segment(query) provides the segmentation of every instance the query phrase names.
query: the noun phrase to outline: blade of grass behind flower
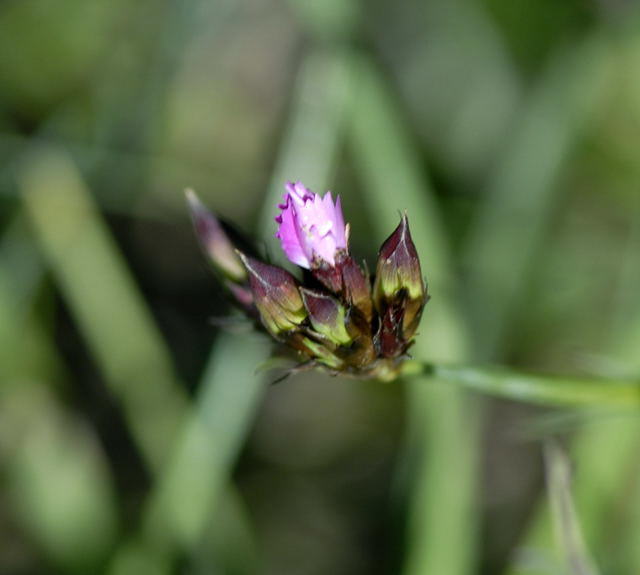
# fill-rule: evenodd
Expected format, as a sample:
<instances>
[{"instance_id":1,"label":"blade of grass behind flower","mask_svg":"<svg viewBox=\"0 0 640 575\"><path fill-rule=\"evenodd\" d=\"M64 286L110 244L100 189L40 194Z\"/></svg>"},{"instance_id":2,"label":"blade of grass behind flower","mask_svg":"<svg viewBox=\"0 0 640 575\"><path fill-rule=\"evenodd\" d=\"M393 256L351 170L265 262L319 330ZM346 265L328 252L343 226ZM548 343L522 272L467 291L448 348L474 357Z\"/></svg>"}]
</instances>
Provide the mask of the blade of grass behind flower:
<instances>
[{"instance_id":1,"label":"blade of grass behind flower","mask_svg":"<svg viewBox=\"0 0 640 575\"><path fill-rule=\"evenodd\" d=\"M568 573L572 575L597 575L597 569L585 545L581 532L579 520L572 500L570 462L557 443L550 442L545 445L544 451L547 489L551 506L555 533Z\"/></svg>"},{"instance_id":2,"label":"blade of grass behind flower","mask_svg":"<svg viewBox=\"0 0 640 575\"><path fill-rule=\"evenodd\" d=\"M115 540L117 521L117 509L113 479L110 475L104 451L98 442L95 432L86 423L81 415L68 409L55 395L55 387L43 378L29 380L27 385L15 386L7 393L3 393L0 405L0 430L2 437L3 490L6 494L11 514L19 524L21 533L29 538L47 558L56 572L77 573L92 573L97 571L104 562ZM23 356L23 362L27 363L29 358Z\"/></svg>"},{"instance_id":3,"label":"blade of grass behind flower","mask_svg":"<svg viewBox=\"0 0 640 575\"><path fill-rule=\"evenodd\" d=\"M55 277L76 321L96 358L111 391L122 403L129 426L152 472L160 470L164 465L178 429L186 414L187 403L185 394L177 384L169 352L151 317L96 208L73 166L66 156L52 150L31 155L22 170L21 179L26 210L44 253L53 269ZM154 567L159 572L165 570L167 564L161 556ZM150 565L149 557L140 554L138 564Z\"/></svg>"},{"instance_id":4,"label":"blade of grass behind flower","mask_svg":"<svg viewBox=\"0 0 640 575\"><path fill-rule=\"evenodd\" d=\"M566 161L582 133L592 110L602 95L606 68L602 44L588 41L572 52L553 59L530 96L521 106L514 132L489 184L488 190L466 241L463 258L466 265L465 291L475 334L476 358L498 361L503 358L511 322L523 300L535 257L544 240L560 192L558 180ZM498 377L493 380L490 374L468 369L468 384L488 384L484 391L519 400L539 402L549 405L579 405L599 397L609 399L606 386L599 390L592 382L575 382L557 387L558 380L542 378ZM619 400L624 404L635 401L635 393L622 388ZM539 537L551 546L553 538L550 529L543 529Z\"/></svg>"},{"instance_id":5,"label":"blade of grass behind flower","mask_svg":"<svg viewBox=\"0 0 640 575\"><path fill-rule=\"evenodd\" d=\"M432 191L409 137L402 128L403 122L379 72L363 55L357 62L357 90L352 105L350 141L353 157L365 191L364 204L370 211L372 223L380 242L398 225L398 210L407 209L413 238L418 249L434 300L426 308L419 339L413 349L414 356L442 361L465 361L469 355L467 333L456 302L454 273L445 235ZM448 386L426 385L421 381L411 381L408 388L409 426L409 454L418 454L419 461L411 461L414 480L409 513L408 544L404 572L410 575L433 573L460 575L474 571L477 542L477 527L474 521L474 495L476 479L476 454L477 422L472 407L460 392Z\"/></svg>"},{"instance_id":6,"label":"blade of grass behind flower","mask_svg":"<svg viewBox=\"0 0 640 575\"><path fill-rule=\"evenodd\" d=\"M104 562L116 538L117 510L113 481L108 469L106 458L94 431L80 414L65 407L56 394L66 390L69 374L53 340L54 333L40 304L43 293L51 290L45 274L44 262L25 222L22 211L19 207L0 240L0 385L0 434L4 438L2 450L4 483L13 515L26 535L44 551L56 567L66 572L95 572Z\"/></svg>"},{"instance_id":7,"label":"blade of grass behind flower","mask_svg":"<svg viewBox=\"0 0 640 575\"><path fill-rule=\"evenodd\" d=\"M24 387L34 380L49 380L58 383L65 377L65 369L41 321L34 312L34 300L44 274L41 259L25 227L20 212L12 221L3 235L0 244L0 393L4 394L14 386Z\"/></svg>"},{"instance_id":8,"label":"blade of grass behind flower","mask_svg":"<svg viewBox=\"0 0 640 575\"><path fill-rule=\"evenodd\" d=\"M234 335L226 334L217 341L211 354L193 410L177 441L169 463L158 480L156 489L152 494L143 521L144 536L166 555L175 548L191 551L203 535L207 521L213 511L219 512L218 500L225 491L234 463L243 443L265 386L264 378L256 375L256 364L268 356L269 346L268 341L255 335ZM230 513L240 512L238 508Z\"/></svg>"},{"instance_id":9,"label":"blade of grass behind flower","mask_svg":"<svg viewBox=\"0 0 640 575\"><path fill-rule=\"evenodd\" d=\"M637 543L640 537L640 514L633 510L640 511L640 491L636 484L637 468L635 461L640 445L640 420L636 411L633 417L612 417L602 423L588 422L575 441L572 450L576 468L575 494L578 511L583 519L586 539L601 564L609 570L640 572L640 554ZM640 362L637 345L640 341L640 307L637 296L640 290L640 269L638 265L638 255L640 248L640 201L635 210L629 210L630 235L621 273L620 290L610 343L611 355L636 373L640 374ZM612 546L611 528L612 518L621 505L624 509L621 532Z\"/></svg>"},{"instance_id":10,"label":"blade of grass behind flower","mask_svg":"<svg viewBox=\"0 0 640 575\"><path fill-rule=\"evenodd\" d=\"M59 570L74 572L93 572L102 564L114 541L116 524L116 511L113 483L106 466L105 457L93 432L78 415L64 408L54 394L66 383L68 373L35 306L44 275L41 260L18 212L3 235L0 244L0 431L3 441L0 447L3 469L3 484L11 511L21 530L43 550ZM82 554L76 553L79 546L84 550Z\"/></svg>"},{"instance_id":11,"label":"blade of grass behind flower","mask_svg":"<svg viewBox=\"0 0 640 575\"><path fill-rule=\"evenodd\" d=\"M509 327L509 320L522 302L532 262L543 239L559 195L557 181L571 151L577 142L605 86L606 64L603 43L597 39L591 39L568 54L553 59L530 98L521 111L515 133L509 140L509 145L490 182L485 200L466 240L464 259L468 271L465 292L470 303L478 356L492 359L502 349Z\"/></svg>"},{"instance_id":12,"label":"blade of grass behind flower","mask_svg":"<svg viewBox=\"0 0 640 575\"><path fill-rule=\"evenodd\" d=\"M608 526L615 503L625 486L625 477L632 471L628 462L638 448L638 425L634 418L622 416L592 421L580 432L571 449L571 456L576 465L575 500L587 543L603 565L621 554L620 544L615 550L608 554L604 545L610 534ZM612 66L614 54L607 52L607 46L600 38L582 47L575 57L576 65L567 67L574 72L568 77L580 80L582 74L583 83L597 88L607 71L607 66ZM554 555L554 546L548 507L542 503L521 546L526 553L549 557ZM573 106L582 115L587 114L595 101L593 90L572 92L573 98L579 101ZM628 341L628 329L618 330L611 348L614 354L619 356L622 347L619 343ZM514 575L528 573L527 566L518 560L519 553L510 572ZM637 266L637 252L632 249L629 263ZM623 314L627 320L635 316L626 305ZM601 400L592 402L596 406L609 401L606 391ZM628 358L633 361L637 355L635 348ZM629 289L637 291L637 284ZM635 533L640 532L640 528L635 527Z\"/></svg>"},{"instance_id":13,"label":"blade of grass behind flower","mask_svg":"<svg viewBox=\"0 0 640 575\"><path fill-rule=\"evenodd\" d=\"M615 549L610 549L613 556L618 559L615 566L621 569L628 566L633 572L640 572L640 549L637 543L640 537L640 486L637 480L637 467L633 465L638 452L640 441L640 420L636 417L635 421L628 423L626 433L614 435L616 429L610 432L611 440L609 445L617 445L619 439L627 443L627 436L631 439L627 449L619 454L624 463L618 466L626 471L626 479L615 478L610 492L617 494L616 502L624 504L627 513L623 523L622 544L623 548L621 553L617 554ZM620 328L614 337L615 348L617 352L616 357L628 363L628 367L640 374L640 358L637 353L640 348L640 307L637 296L640 291L640 268L637 257L640 252L640 198L636 198L636 208L628 213L632 221L632 231L626 255L619 301L619 310ZM625 489L631 482L632 486L629 492ZM597 454L593 453L593 458L597 459ZM588 438L584 438L586 446ZM589 495L585 494L586 502Z\"/></svg>"},{"instance_id":14,"label":"blade of grass behind flower","mask_svg":"<svg viewBox=\"0 0 640 575\"><path fill-rule=\"evenodd\" d=\"M26 212L63 295L112 392L122 403L127 420L151 469L158 469L166 457L166 446L170 444L186 408L186 399L175 378L169 353L117 248L73 165L66 156L53 150L41 150L27 158L20 173L20 180Z\"/></svg>"},{"instance_id":15,"label":"blade of grass behind flower","mask_svg":"<svg viewBox=\"0 0 640 575\"><path fill-rule=\"evenodd\" d=\"M218 514L218 501L250 425L265 385L265 378L254 372L268 356L268 346L253 335L237 336L222 335L213 348L198 396L196 410L180 437L177 448L151 499L143 521L145 534L156 547L177 545L191 551L204 535L212 518L212 513ZM273 235L275 206L281 197L284 183L287 179L301 179L325 190L333 175L349 87L348 63L335 54L313 50L303 61L296 80L293 106L260 220L259 236L267 238ZM112 573L128 572L118 566L126 559L122 557L112 565ZM139 557L140 549L135 547L131 553ZM208 446L217 441L217 449L213 450ZM123 548L123 555L130 551Z\"/></svg>"}]
</instances>

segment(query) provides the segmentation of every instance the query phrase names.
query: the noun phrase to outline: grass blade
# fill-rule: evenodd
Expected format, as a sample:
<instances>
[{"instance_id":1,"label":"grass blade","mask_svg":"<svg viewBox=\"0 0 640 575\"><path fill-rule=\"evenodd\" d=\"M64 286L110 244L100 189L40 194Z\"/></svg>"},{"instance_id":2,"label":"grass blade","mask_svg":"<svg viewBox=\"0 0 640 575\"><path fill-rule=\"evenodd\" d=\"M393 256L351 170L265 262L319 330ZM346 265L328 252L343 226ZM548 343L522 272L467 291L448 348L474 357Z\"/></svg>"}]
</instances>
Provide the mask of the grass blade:
<instances>
[{"instance_id":1,"label":"grass blade","mask_svg":"<svg viewBox=\"0 0 640 575\"><path fill-rule=\"evenodd\" d=\"M433 299L425 314L421 335L413 351L416 356L443 361L463 361L468 358L469 350L465 327L455 300L455 281L446 239L429 183L424 176L411 141L402 128L402 121L380 75L371 62L362 57L357 66L357 92L352 109L350 141L357 170L367 192L365 205L370 211L375 230L380 240L392 232L398 222L398 209L408 209L413 238L423 261ZM439 573L458 575L472 572L475 560L477 527L472 519L476 475L475 449L476 419L465 397L449 386L425 386L422 381L409 382L409 453L419 453L412 472L415 478L409 515L408 544L405 571L408 575Z\"/></svg>"},{"instance_id":2,"label":"grass blade","mask_svg":"<svg viewBox=\"0 0 640 575\"><path fill-rule=\"evenodd\" d=\"M592 422L580 432L571 450L571 457L575 461L577 472L574 489L576 506L581 519L586 541L603 564L606 554L603 545L608 535L607 518L618 495L623 487L625 474L629 471L628 459L637 447L638 426L634 418L624 417ZM559 117L557 107L567 108L566 100L574 111L563 120L567 128L572 128L571 139L566 144L571 143L589 115L602 93L605 78L615 56L604 39L596 37L580 46L571 57L558 62L566 71L556 89L547 96L548 115L555 120ZM542 503L520 548L540 557L552 555L553 539L551 531L551 518L548 507ZM632 386L611 386L608 390L597 391L592 404L600 406L613 403L637 407L637 398ZM529 573L527 566L517 558L523 554L518 552L510 572L514 575ZM622 332L618 329L618 339L628 343L627 328ZM614 354L619 355L623 345L613 343ZM635 315L627 309L623 312L626 319ZM620 556L620 551L617 545L611 557ZM634 264L637 258L635 251L631 257ZM628 357L635 357L635 351Z\"/></svg>"},{"instance_id":3,"label":"grass blade","mask_svg":"<svg viewBox=\"0 0 640 575\"><path fill-rule=\"evenodd\" d=\"M569 155L584 130L585 124L603 92L606 67L605 53L602 43L596 40L585 44L552 62L520 114L520 121L499 166L489 184L489 192L469 235L465 257L465 265L469 273L465 287L472 300L471 310L476 337L477 356L492 359L502 347L508 331L509 319L521 304L533 260L544 236L559 194L556 184Z\"/></svg>"},{"instance_id":4,"label":"grass blade","mask_svg":"<svg viewBox=\"0 0 640 575\"><path fill-rule=\"evenodd\" d=\"M149 563L153 563L153 552L143 549L146 544L164 553L176 546L190 551L196 546L213 514L218 513L218 504L264 389L265 380L254 372L268 356L270 346L251 335L242 337L223 335L213 348L194 412L183 432L171 462L159 482L158 490L152 494L143 522L145 543L141 546L124 547L112 565L111 574L127 573L147 557ZM288 179L301 179L323 190L333 175L343 121L347 84L339 82L344 90L335 90L335 79L348 76L347 63L330 53L316 51L309 54L302 64L296 83L293 108L262 214L259 234L266 238L271 237L274 224L272 212L281 197L284 183ZM217 450L204 449L212 443L217 444Z\"/></svg>"},{"instance_id":5,"label":"grass blade","mask_svg":"<svg viewBox=\"0 0 640 575\"><path fill-rule=\"evenodd\" d=\"M166 446L171 443L186 408L185 397L176 383L169 353L116 246L72 163L62 154L50 150L41 152L28 158L21 172L21 182L26 213L55 276L58 284L112 391L122 402L126 417L145 458L152 469L157 469L166 458Z\"/></svg>"},{"instance_id":6,"label":"grass blade","mask_svg":"<svg viewBox=\"0 0 640 575\"><path fill-rule=\"evenodd\" d=\"M407 365L407 373L411 373L411 369L430 375L435 379L493 396L534 404L556 407L586 407L590 406L628 408L634 409L640 406L640 382L636 380L617 380L597 379L563 376L550 376L521 373L499 368L488 368L447 365L429 365L418 367Z\"/></svg>"},{"instance_id":7,"label":"grass blade","mask_svg":"<svg viewBox=\"0 0 640 575\"><path fill-rule=\"evenodd\" d=\"M568 572L572 575L597 575L597 570L588 552L583 539L578 518L573 503L571 493L570 462L559 446L553 442L546 444L544 452L547 486L551 507L556 536L560 552L564 557Z\"/></svg>"}]
</instances>

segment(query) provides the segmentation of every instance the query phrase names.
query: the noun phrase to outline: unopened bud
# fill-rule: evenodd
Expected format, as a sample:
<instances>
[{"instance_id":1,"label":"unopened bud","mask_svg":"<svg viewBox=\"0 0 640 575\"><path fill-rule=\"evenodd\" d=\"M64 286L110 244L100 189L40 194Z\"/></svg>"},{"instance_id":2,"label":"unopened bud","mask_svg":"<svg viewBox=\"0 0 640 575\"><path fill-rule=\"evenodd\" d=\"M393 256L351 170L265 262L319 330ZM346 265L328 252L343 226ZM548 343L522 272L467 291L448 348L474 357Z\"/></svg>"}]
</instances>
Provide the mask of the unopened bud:
<instances>
[{"instance_id":1,"label":"unopened bud","mask_svg":"<svg viewBox=\"0 0 640 575\"><path fill-rule=\"evenodd\" d=\"M374 287L374 299L379 313L384 314L384 310L390 305L396 306L401 305L403 313L402 324L404 337L411 337L417 326L426 299L425 294L425 287L417 251L411 237L406 213L397 228L383 244L380 250L377 265L376 281Z\"/></svg>"},{"instance_id":2,"label":"unopened bud","mask_svg":"<svg viewBox=\"0 0 640 575\"><path fill-rule=\"evenodd\" d=\"M187 189L185 193L198 240L214 267L229 279L235 282L244 282L247 278L247 274L236 252L234 247L217 218L204 206L193 190Z\"/></svg>"},{"instance_id":3,"label":"unopened bud","mask_svg":"<svg viewBox=\"0 0 640 575\"><path fill-rule=\"evenodd\" d=\"M307 316L307 314L294 277L284 269L264 263L238 252L249 276L249 283L253 297L254 303L260 314L263 323L268 331L276 336L284 332L298 328Z\"/></svg>"},{"instance_id":4,"label":"unopened bud","mask_svg":"<svg viewBox=\"0 0 640 575\"><path fill-rule=\"evenodd\" d=\"M410 299L421 299L424 295L424 284L418 255L410 234L407 216L403 215L400 223L396 229L380 248L377 264L376 282L374 290L376 300L382 298L391 299L404 289Z\"/></svg>"},{"instance_id":5,"label":"unopened bud","mask_svg":"<svg viewBox=\"0 0 640 575\"><path fill-rule=\"evenodd\" d=\"M336 299L328 295L307 289L301 288L300 292L305 306L309 314L309 318L312 326L315 331L337 345L347 345L351 343L352 339L345 326L345 309Z\"/></svg>"}]
</instances>

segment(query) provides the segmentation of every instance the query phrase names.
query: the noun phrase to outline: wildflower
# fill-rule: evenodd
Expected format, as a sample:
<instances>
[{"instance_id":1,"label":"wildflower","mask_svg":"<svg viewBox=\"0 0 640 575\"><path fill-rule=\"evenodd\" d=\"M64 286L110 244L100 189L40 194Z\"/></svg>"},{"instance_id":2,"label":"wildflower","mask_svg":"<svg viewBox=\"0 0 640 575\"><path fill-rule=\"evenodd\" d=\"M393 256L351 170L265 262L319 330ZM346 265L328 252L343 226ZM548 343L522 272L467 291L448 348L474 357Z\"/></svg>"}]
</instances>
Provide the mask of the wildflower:
<instances>
[{"instance_id":1,"label":"wildflower","mask_svg":"<svg viewBox=\"0 0 640 575\"><path fill-rule=\"evenodd\" d=\"M236 249L217 219L205 209L192 192L187 194L197 235L214 266L221 274L232 296L242 309L283 346L293 350L303 361L303 366L324 368L333 373L389 380L396 377L412 343L428 296L417 252L412 240L406 214L380 249L374 280L351 257L348 244L349 226L345 225L339 196L334 203L330 191L321 197L299 183L286 183L286 192L277 219L277 235L288 260L307 271L305 286L286 270L263 262Z\"/></svg>"},{"instance_id":2,"label":"wildflower","mask_svg":"<svg viewBox=\"0 0 640 575\"><path fill-rule=\"evenodd\" d=\"M295 183L288 182L286 186L286 192L284 196L284 203L279 206L283 212L275 219L279 226L276 236L280 239L284 252L292 263L307 269L317 268L327 264L334 267L336 259L347 249L347 231L344 223L339 196L334 205L331 193L327 192L324 197L312 193L299 182Z\"/></svg>"}]
</instances>

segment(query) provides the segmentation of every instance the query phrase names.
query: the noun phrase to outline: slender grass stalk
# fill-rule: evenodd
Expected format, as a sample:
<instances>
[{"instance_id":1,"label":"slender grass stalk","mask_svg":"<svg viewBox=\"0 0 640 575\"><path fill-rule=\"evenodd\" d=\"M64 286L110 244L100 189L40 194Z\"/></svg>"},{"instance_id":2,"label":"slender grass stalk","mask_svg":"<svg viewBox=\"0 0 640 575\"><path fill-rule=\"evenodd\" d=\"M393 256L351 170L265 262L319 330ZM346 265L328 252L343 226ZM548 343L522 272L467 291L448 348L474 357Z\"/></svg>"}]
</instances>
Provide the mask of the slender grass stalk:
<instances>
[{"instance_id":1,"label":"slender grass stalk","mask_svg":"<svg viewBox=\"0 0 640 575\"><path fill-rule=\"evenodd\" d=\"M580 433L572 449L572 457L576 463L575 500L587 543L603 565L606 554L602 546L609 532L607 514L623 486L625 472L629 470L627 462L637 443L637 424L634 418L610 418L603 422L597 421L590 424ZM575 140L575 135L580 133L591 112L600 100L608 71L614 64L612 54L605 40L596 36L582 45L568 58L563 59L555 65L567 72L552 75L547 89L541 91L541 104L546 104L540 109L561 129L559 140L566 147ZM550 515L547 505L542 503L520 548L542 556L554 556L554 546ZM633 395L633 385L611 386L609 392L595 392L595 396L602 395L595 405L605 405L614 403L632 406L635 402ZM514 575L529 573L526 564L520 564L518 555L510 573ZM571 114L562 114L564 127L557 120L561 110L571 110ZM619 556L619 548L613 554ZM628 309L623 313L629 317Z\"/></svg>"},{"instance_id":2,"label":"slender grass stalk","mask_svg":"<svg viewBox=\"0 0 640 575\"><path fill-rule=\"evenodd\" d=\"M575 484L576 504L583 522L585 535L588 543L607 572L618 569L636 572L640 570L640 555L637 551L637 542L640 535L640 516L632 512L623 514L621 534L612 545L611 530L608 526L625 493L629 497L627 510L640 505L640 489L628 487L634 483L637 472L635 460L640 444L640 416L630 418L617 418L601 422L589 422L580 432L573 444L573 457L577 472ZM640 269L637 264L640 247L640 201L635 209L628 212L631 231L620 280L621 293L614 316L612 335L609 345L611 355L624 363L627 367L640 373L636 333L640 333L640 307L637 300L637 294L640 287Z\"/></svg>"},{"instance_id":3,"label":"slender grass stalk","mask_svg":"<svg viewBox=\"0 0 640 575\"><path fill-rule=\"evenodd\" d=\"M24 225L23 218L18 214L0 239L0 394L4 395L11 392L15 386L22 388L36 381L49 381L59 385L66 377L66 370L46 332L46 328L34 312L34 298L40 285L43 274L42 263Z\"/></svg>"},{"instance_id":4,"label":"slender grass stalk","mask_svg":"<svg viewBox=\"0 0 640 575\"><path fill-rule=\"evenodd\" d=\"M228 481L238 453L241 448L264 390L264 379L256 374L256 365L268 355L269 345L267 340L256 336L239 335L233 336L227 334L216 343L203 377L203 386L199 392L192 412L178 439L169 464L158 479L158 484L151 496L143 518L143 530L145 541L153 544L154 554L170 558L173 548L192 550L205 532L206 524L212 513L220 514L220 499L225 492L229 492ZM242 514L240 507L226 511L232 514Z\"/></svg>"},{"instance_id":5,"label":"slender grass stalk","mask_svg":"<svg viewBox=\"0 0 640 575\"><path fill-rule=\"evenodd\" d=\"M9 393L12 387L26 385L30 381L52 375L54 380L59 380L60 376L64 371L47 337L42 325L35 319L31 317L24 317L20 308L15 305L16 300L14 288L11 281L10 272L6 267L0 265L0 394ZM25 365L24 356L29 357L29 362Z\"/></svg>"},{"instance_id":6,"label":"slender grass stalk","mask_svg":"<svg viewBox=\"0 0 640 575\"><path fill-rule=\"evenodd\" d=\"M474 345L475 359L483 361L499 361L504 355L507 338L514 313L523 300L536 256L543 242L560 192L557 183L566 161L584 129L587 118L602 92L604 70L602 48L598 42L593 42L552 62L539 81L531 96L522 103L509 144L489 181L488 190L478 216L472 225L462 253L466 271L465 291L475 334ZM559 397L544 398L541 387L535 386L535 401L552 404ZM553 536L549 528L539 537L552 546ZM508 389L494 389L490 393L500 395ZM592 70L587 66L591 60L596 64ZM578 398L567 397L569 404Z\"/></svg>"},{"instance_id":7,"label":"slender grass stalk","mask_svg":"<svg viewBox=\"0 0 640 575\"><path fill-rule=\"evenodd\" d=\"M468 274L465 290L473 304L470 309L476 334L474 339L477 356L491 360L503 346L515 310L522 304L533 261L542 242L559 195L557 182L568 157L581 136L595 106L602 97L607 72L606 46L596 37L568 54L562 54L551 63L521 111L516 129L489 185L488 193L468 237L464 258Z\"/></svg>"},{"instance_id":8,"label":"slender grass stalk","mask_svg":"<svg viewBox=\"0 0 640 575\"><path fill-rule=\"evenodd\" d=\"M122 404L127 422L146 462L152 471L157 471L166 463L168 449L186 413L187 403L185 394L177 384L169 352L150 314L99 213L74 166L66 156L53 150L42 150L27 157L20 174L20 178L26 214L66 301L97 362L111 391Z\"/></svg>"},{"instance_id":9,"label":"slender grass stalk","mask_svg":"<svg viewBox=\"0 0 640 575\"><path fill-rule=\"evenodd\" d=\"M43 282L42 263L19 211L0 240L0 424L2 439L3 485L12 502L12 513L24 531L45 551L57 568L73 572L93 572L102 564L114 541L116 529L116 510L113 485L107 470L104 455L93 432L78 414L66 410L53 394L67 383L68 373L41 319L35 312L35 302ZM82 554L77 553L78 545L84 549Z\"/></svg>"},{"instance_id":10,"label":"slender grass stalk","mask_svg":"<svg viewBox=\"0 0 640 575\"><path fill-rule=\"evenodd\" d=\"M55 390L48 386L48 380L44 378L21 386L16 386L8 393L3 393L0 405L0 417L3 439L3 487L12 502L12 516L19 521L21 530L33 540L59 572L80 573L96 572L103 563L115 540L117 525L117 510L114 485L107 466L105 455L94 433L80 414L69 411L54 394ZM84 552L77 553L80 546Z\"/></svg>"},{"instance_id":11,"label":"slender grass stalk","mask_svg":"<svg viewBox=\"0 0 640 575\"><path fill-rule=\"evenodd\" d=\"M555 407L587 407L596 405L602 407L630 408L635 409L640 405L640 380L614 380L529 374L500 368L420 364L414 362L406 365L405 375L414 373L427 375L437 381L445 381L450 384L472 390L480 393L522 402Z\"/></svg>"},{"instance_id":12,"label":"slender grass stalk","mask_svg":"<svg viewBox=\"0 0 640 575\"><path fill-rule=\"evenodd\" d=\"M597 575L598 571L586 547L572 498L570 462L559 446L552 441L545 445L544 453L547 484L556 536L568 573L572 575Z\"/></svg>"},{"instance_id":13,"label":"slender grass stalk","mask_svg":"<svg viewBox=\"0 0 640 575\"><path fill-rule=\"evenodd\" d=\"M640 417L633 422L624 430L610 430L609 435L608 448L618 445L618 441L623 440L627 445L627 449L619 451L621 462L615 467L626 471L626 481L615 478L617 501L620 501L621 487L629 484L629 478L633 484L630 496L629 510L625 518L623 540L624 552L617 556L620 568L630 567L632 571L640 572L640 550L637 542L640 537L640 487L634 479L637 475L637 468L630 467L629 462L634 461L640 444ZM640 306L638 305L637 294L640 287L640 269L637 258L640 248L640 202L639 200L630 215L633 219L633 230L626 259L626 268L623 272L623 291L628 296L620 301L620 314L628 318L628 322L623 322L615 340L615 346L620 356L628 361L631 367L640 373L640 359L637 352L640 347ZM584 500L588 501L586 493ZM604 528L601 537L605 535ZM611 549L612 555L616 551ZM586 446L588 438L584 442Z\"/></svg>"},{"instance_id":14,"label":"slender grass stalk","mask_svg":"<svg viewBox=\"0 0 640 575\"><path fill-rule=\"evenodd\" d=\"M171 443L186 408L186 398L177 384L171 363L170 354L116 246L72 163L62 154L49 149L28 157L21 171L21 182L26 213L63 294L113 393L122 403L127 421L139 444L144 457L152 469L158 469L166 459L166 446Z\"/></svg>"},{"instance_id":15,"label":"slender grass stalk","mask_svg":"<svg viewBox=\"0 0 640 575\"><path fill-rule=\"evenodd\" d=\"M357 91L352 107L350 141L356 166L367 194L365 204L370 211L375 232L381 237L389 234L397 224L397 209L407 209L414 241L421 256L434 302L426 309L421 336L413 349L416 356L444 361L465 361L469 355L467 335L455 298L455 281L446 239L432 192L408 135L403 129L403 121L376 68L364 56L357 63ZM409 510L408 547L404 572L410 575L437 573L459 575L472 572L476 553L476 525L474 521L474 495L476 479L475 442L477 435L476 416L463 395L453 387L440 385L426 386L423 381L411 381L408 386L409 430L408 454L419 456L410 462L412 468L413 492Z\"/></svg>"}]
</instances>

